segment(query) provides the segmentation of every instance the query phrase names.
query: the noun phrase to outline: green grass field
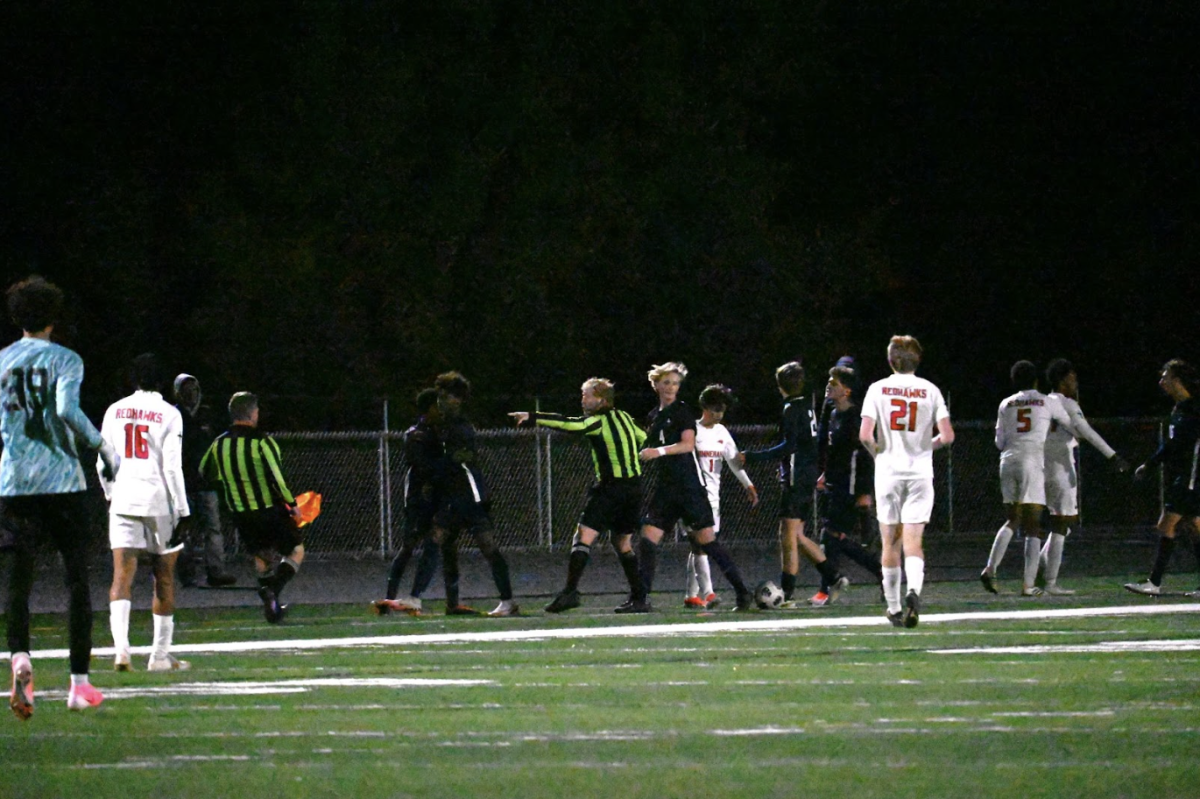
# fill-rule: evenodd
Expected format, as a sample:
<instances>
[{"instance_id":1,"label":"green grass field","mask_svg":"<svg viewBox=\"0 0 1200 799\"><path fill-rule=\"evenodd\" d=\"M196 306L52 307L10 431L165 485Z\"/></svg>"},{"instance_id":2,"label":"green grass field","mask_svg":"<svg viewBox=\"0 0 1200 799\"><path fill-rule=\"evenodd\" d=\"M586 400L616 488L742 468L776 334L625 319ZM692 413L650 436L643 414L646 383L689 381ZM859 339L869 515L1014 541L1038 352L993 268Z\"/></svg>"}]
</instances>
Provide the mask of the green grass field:
<instances>
[{"instance_id":1,"label":"green grass field","mask_svg":"<svg viewBox=\"0 0 1200 799\"><path fill-rule=\"evenodd\" d=\"M181 674L113 673L103 649L95 654L93 680L107 696L96 711L70 714L65 708L66 664L62 651L35 653L36 715L0 724L5 797L204 797L621 797L966 796L1197 797L1200 791L1194 760L1200 739L1200 606L1183 599L1147 600L1124 593L1113 578L1077 581L1078 597L1031 600L983 595L974 584L929 584L921 626L897 631L885 622L872 590L862 588L839 607L741 614L726 611L700 616L676 607L675 595L658 597L659 613L625 618L609 612L617 597L588 598L586 607L558 617L535 612L517 619L373 616L362 606L297 607L286 625L269 628L252 609L183 611L177 618L177 649L194 667ZM36 617L35 649L53 651L64 644L62 617ZM134 613L135 643L148 643L148 614ZM107 615L97 613L96 642L108 643Z\"/></svg>"}]
</instances>

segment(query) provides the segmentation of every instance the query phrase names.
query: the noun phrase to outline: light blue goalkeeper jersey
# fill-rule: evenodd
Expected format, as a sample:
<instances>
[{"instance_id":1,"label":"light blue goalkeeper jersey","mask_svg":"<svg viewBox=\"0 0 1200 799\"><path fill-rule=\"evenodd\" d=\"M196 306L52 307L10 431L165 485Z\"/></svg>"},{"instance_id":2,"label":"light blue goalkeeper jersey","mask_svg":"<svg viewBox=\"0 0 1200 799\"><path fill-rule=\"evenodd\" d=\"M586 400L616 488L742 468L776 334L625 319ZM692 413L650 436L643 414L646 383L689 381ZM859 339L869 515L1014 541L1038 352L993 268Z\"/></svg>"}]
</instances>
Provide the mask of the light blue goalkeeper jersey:
<instances>
[{"instance_id":1,"label":"light blue goalkeeper jersey","mask_svg":"<svg viewBox=\"0 0 1200 799\"><path fill-rule=\"evenodd\" d=\"M82 359L72 350L39 338L25 337L0 351L0 434L4 449L0 457L0 496L69 493L86 489L85 475L78 455L76 437L93 449L100 447L100 433L79 408L79 396L84 370Z\"/></svg>"}]
</instances>

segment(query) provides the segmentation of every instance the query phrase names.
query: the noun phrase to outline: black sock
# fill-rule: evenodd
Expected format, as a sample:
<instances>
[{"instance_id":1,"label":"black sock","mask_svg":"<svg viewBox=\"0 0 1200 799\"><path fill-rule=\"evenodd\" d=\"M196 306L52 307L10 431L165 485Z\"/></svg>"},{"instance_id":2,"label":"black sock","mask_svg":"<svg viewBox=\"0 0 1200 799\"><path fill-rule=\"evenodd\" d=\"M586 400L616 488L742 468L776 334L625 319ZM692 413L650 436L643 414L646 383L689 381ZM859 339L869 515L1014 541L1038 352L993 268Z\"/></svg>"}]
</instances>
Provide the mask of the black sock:
<instances>
[{"instance_id":1,"label":"black sock","mask_svg":"<svg viewBox=\"0 0 1200 799\"><path fill-rule=\"evenodd\" d=\"M882 571L879 557L874 555L856 541L847 536L838 541L837 546L839 553L845 555L869 572L875 577L877 581L882 582Z\"/></svg>"},{"instance_id":2,"label":"black sock","mask_svg":"<svg viewBox=\"0 0 1200 799\"><path fill-rule=\"evenodd\" d=\"M739 597L746 595L748 590L741 576L740 571L727 551L719 541L715 540L701 546L702 550L712 561L716 563Z\"/></svg>"},{"instance_id":3,"label":"black sock","mask_svg":"<svg viewBox=\"0 0 1200 799\"><path fill-rule=\"evenodd\" d=\"M638 554L639 570L644 595L647 596L651 593L655 575L657 562L658 544L643 536L639 542L639 550Z\"/></svg>"},{"instance_id":4,"label":"black sock","mask_svg":"<svg viewBox=\"0 0 1200 799\"><path fill-rule=\"evenodd\" d=\"M1158 586L1162 585L1163 578L1167 568L1175 546L1175 538L1171 538L1164 535L1159 538L1157 551L1152 571L1149 578L1152 583Z\"/></svg>"},{"instance_id":5,"label":"black sock","mask_svg":"<svg viewBox=\"0 0 1200 799\"><path fill-rule=\"evenodd\" d=\"M445 598L447 609L460 605L459 586L459 575L457 551L457 540L449 540L441 544L443 567L443 576L445 588Z\"/></svg>"},{"instance_id":6,"label":"black sock","mask_svg":"<svg viewBox=\"0 0 1200 799\"><path fill-rule=\"evenodd\" d=\"M508 566L506 560L498 550L494 550L485 554L491 568L492 575L501 600L506 601L513 599L513 594Z\"/></svg>"},{"instance_id":7,"label":"black sock","mask_svg":"<svg viewBox=\"0 0 1200 799\"><path fill-rule=\"evenodd\" d=\"M797 575L791 574L785 571L781 572L781 587L786 601L790 601L793 597L797 582Z\"/></svg>"},{"instance_id":8,"label":"black sock","mask_svg":"<svg viewBox=\"0 0 1200 799\"><path fill-rule=\"evenodd\" d=\"M406 545L402 545L390 565L387 581L386 594L386 599L394 599L398 593L399 583L405 569L412 555L412 551Z\"/></svg>"},{"instance_id":9,"label":"black sock","mask_svg":"<svg viewBox=\"0 0 1200 799\"><path fill-rule=\"evenodd\" d=\"M638 560L635 553L631 550L627 552L618 552L618 559L630 586L631 598L639 601L646 599L646 592L640 574Z\"/></svg>"},{"instance_id":10,"label":"black sock","mask_svg":"<svg viewBox=\"0 0 1200 799\"><path fill-rule=\"evenodd\" d=\"M829 533L823 536L822 541L826 558L826 562L831 566L836 573L842 539L836 534ZM820 582L820 591L827 594L831 583L826 577L824 572L822 572Z\"/></svg>"},{"instance_id":11,"label":"black sock","mask_svg":"<svg viewBox=\"0 0 1200 799\"><path fill-rule=\"evenodd\" d=\"M418 599L432 582L440 560L440 550L433 541L426 541L422 547L422 553L418 560L414 576L411 596Z\"/></svg>"},{"instance_id":12,"label":"black sock","mask_svg":"<svg viewBox=\"0 0 1200 799\"><path fill-rule=\"evenodd\" d=\"M572 548L569 558L567 579L563 592L570 593L578 590L578 585L584 571L590 560L590 546L582 543L577 543Z\"/></svg>"},{"instance_id":13,"label":"black sock","mask_svg":"<svg viewBox=\"0 0 1200 799\"><path fill-rule=\"evenodd\" d=\"M287 584L295 575L297 571L296 567L289 560L283 559L276 567L271 579L271 587L277 597L281 594L283 589Z\"/></svg>"},{"instance_id":14,"label":"black sock","mask_svg":"<svg viewBox=\"0 0 1200 799\"><path fill-rule=\"evenodd\" d=\"M822 579L827 585L831 585L838 580L840 576L834 564L827 559L819 563L813 564L821 575Z\"/></svg>"}]
</instances>

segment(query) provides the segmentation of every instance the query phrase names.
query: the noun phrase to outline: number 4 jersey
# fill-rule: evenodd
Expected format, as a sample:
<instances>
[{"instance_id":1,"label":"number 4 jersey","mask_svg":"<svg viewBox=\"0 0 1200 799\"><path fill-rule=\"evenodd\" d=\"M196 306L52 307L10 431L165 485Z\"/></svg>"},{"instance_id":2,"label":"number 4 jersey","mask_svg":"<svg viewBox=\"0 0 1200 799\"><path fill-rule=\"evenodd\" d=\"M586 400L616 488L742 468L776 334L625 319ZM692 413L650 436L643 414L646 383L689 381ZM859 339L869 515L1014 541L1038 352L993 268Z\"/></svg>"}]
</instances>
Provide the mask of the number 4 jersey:
<instances>
[{"instance_id":1,"label":"number 4 jersey","mask_svg":"<svg viewBox=\"0 0 1200 799\"><path fill-rule=\"evenodd\" d=\"M948 408L940 390L929 381L911 374L894 374L871 385L863 400L862 417L875 419L875 436L879 447L876 457L876 469L877 481L883 478L933 478L932 441L937 422L950 416Z\"/></svg>"},{"instance_id":2,"label":"number 4 jersey","mask_svg":"<svg viewBox=\"0 0 1200 799\"><path fill-rule=\"evenodd\" d=\"M189 515L182 469L182 418L178 409L165 401L158 392L140 390L110 406L105 414L100 433L119 455L119 465L115 481L108 483L100 478L112 514L134 516L173 516L177 519Z\"/></svg>"},{"instance_id":3,"label":"number 4 jersey","mask_svg":"<svg viewBox=\"0 0 1200 799\"><path fill-rule=\"evenodd\" d=\"M76 436L94 449L100 446L100 434L79 408L78 399L84 373L83 360L72 350L40 338L24 337L0 351L0 432L3 442L3 452L0 456L0 496L58 494L85 491L86 481L75 442Z\"/></svg>"}]
</instances>

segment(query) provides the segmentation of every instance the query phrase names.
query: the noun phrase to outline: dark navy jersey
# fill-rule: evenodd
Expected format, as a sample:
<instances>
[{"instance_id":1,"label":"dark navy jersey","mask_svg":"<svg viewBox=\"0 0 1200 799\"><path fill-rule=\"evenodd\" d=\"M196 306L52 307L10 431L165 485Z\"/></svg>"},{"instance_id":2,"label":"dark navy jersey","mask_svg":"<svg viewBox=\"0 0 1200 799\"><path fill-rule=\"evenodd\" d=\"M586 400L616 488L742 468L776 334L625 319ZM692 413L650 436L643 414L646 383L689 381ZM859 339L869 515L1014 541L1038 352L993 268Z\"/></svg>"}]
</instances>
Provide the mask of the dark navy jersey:
<instances>
[{"instance_id":1,"label":"dark navy jersey","mask_svg":"<svg viewBox=\"0 0 1200 799\"><path fill-rule=\"evenodd\" d=\"M647 434L645 447L664 447L681 442L684 432L691 430L694 436L696 428L696 420L693 413L684 401L677 400L665 408L656 407L647 415ZM701 480L699 465L694 452L681 454L664 456L652 462L658 464L657 472L660 480L667 481L675 485L688 485L693 482L699 484Z\"/></svg>"},{"instance_id":2,"label":"dark navy jersey","mask_svg":"<svg viewBox=\"0 0 1200 799\"><path fill-rule=\"evenodd\" d=\"M828 490L856 495L871 493L873 481L873 461L859 442L859 431L861 424L861 407L852 405L843 412L834 408L829 415L825 425L827 432L826 444L825 479Z\"/></svg>"},{"instance_id":3,"label":"dark navy jersey","mask_svg":"<svg viewBox=\"0 0 1200 799\"><path fill-rule=\"evenodd\" d=\"M438 460L435 471L434 491L441 505L466 500L481 504L489 499L489 493L481 471L474 427L463 416L452 420L447 420L438 425L437 430L444 453Z\"/></svg>"},{"instance_id":4,"label":"dark navy jersey","mask_svg":"<svg viewBox=\"0 0 1200 799\"><path fill-rule=\"evenodd\" d=\"M812 489L815 485L818 474L816 435L816 421L810 404L804 396L793 396L785 399L780 422L781 441L768 449L746 452L746 462L751 463L779 459L779 479L785 486Z\"/></svg>"},{"instance_id":5,"label":"dark navy jersey","mask_svg":"<svg viewBox=\"0 0 1200 799\"><path fill-rule=\"evenodd\" d=\"M1164 471L1164 482L1169 485L1177 484L1189 490L1197 490L1200 486L1198 471L1200 467L1200 398L1190 397L1175 405L1169 419L1167 435L1158 449L1147 462L1148 467L1162 462Z\"/></svg>"},{"instance_id":6,"label":"dark navy jersey","mask_svg":"<svg viewBox=\"0 0 1200 799\"><path fill-rule=\"evenodd\" d=\"M405 478L404 499L406 506L419 504L430 505L435 501L434 485L439 462L445 453L436 429L427 416L422 416L404 433L404 453L408 468Z\"/></svg>"}]
</instances>

